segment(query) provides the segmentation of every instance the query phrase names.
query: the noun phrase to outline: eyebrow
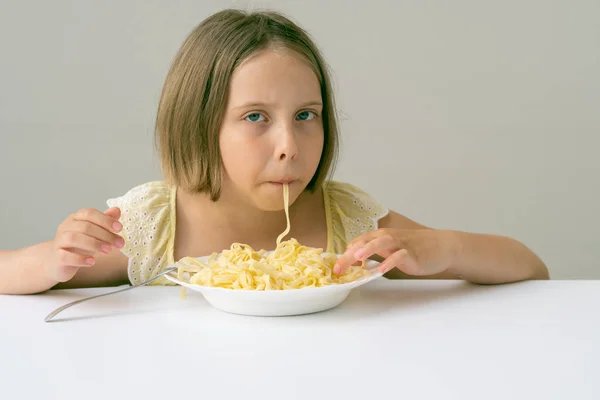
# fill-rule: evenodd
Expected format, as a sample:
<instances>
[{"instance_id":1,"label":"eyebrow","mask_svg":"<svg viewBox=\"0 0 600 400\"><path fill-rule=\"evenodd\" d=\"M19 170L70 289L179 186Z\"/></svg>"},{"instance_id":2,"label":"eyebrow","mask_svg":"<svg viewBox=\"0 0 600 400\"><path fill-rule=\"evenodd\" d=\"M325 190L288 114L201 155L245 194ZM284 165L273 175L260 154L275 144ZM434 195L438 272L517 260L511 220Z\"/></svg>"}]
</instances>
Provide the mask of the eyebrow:
<instances>
[{"instance_id":1,"label":"eyebrow","mask_svg":"<svg viewBox=\"0 0 600 400\"><path fill-rule=\"evenodd\" d=\"M274 105L272 103L256 102L248 102L232 108L233 110L237 110L241 109L250 108L261 107L270 106ZM302 108L306 107L315 106L322 107L323 106L322 102L318 101L311 101L304 103L299 107Z\"/></svg>"}]
</instances>

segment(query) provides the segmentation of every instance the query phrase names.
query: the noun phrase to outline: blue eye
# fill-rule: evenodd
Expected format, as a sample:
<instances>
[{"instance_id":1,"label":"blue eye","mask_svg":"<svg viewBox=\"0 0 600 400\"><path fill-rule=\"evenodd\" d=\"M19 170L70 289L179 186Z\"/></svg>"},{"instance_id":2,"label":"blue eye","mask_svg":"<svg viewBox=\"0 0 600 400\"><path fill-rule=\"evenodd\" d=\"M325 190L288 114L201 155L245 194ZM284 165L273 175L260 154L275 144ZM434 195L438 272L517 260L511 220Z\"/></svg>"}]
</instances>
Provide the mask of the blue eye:
<instances>
[{"instance_id":1,"label":"blue eye","mask_svg":"<svg viewBox=\"0 0 600 400\"><path fill-rule=\"evenodd\" d=\"M303 111L297 114L297 119L305 121L308 120L314 119L316 116L316 114L314 112L310 111Z\"/></svg>"},{"instance_id":2,"label":"blue eye","mask_svg":"<svg viewBox=\"0 0 600 400\"><path fill-rule=\"evenodd\" d=\"M264 120L264 116L262 114L258 113L252 113L247 116L246 116L245 120L251 122L260 122ZM261 117L262 119L262 120L260 119Z\"/></svg>"}]
</instances>

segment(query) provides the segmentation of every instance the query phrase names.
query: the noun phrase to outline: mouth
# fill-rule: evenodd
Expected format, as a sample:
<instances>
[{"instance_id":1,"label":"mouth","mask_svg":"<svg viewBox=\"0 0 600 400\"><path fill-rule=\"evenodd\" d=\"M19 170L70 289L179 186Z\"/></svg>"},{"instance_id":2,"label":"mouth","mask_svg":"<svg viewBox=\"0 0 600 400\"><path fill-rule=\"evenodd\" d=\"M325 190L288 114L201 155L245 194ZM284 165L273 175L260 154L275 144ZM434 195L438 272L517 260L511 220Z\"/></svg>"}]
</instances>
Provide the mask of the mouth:
<instances>
[{"instance_id":1,"label":"mouth","mask_svg":"<svg viewBox=\"0 0 600 400\"><path fill-rule=\"evenodd\" d=\"M294 179L283 179L279 180L269 181L269 183L276 184L280 184L280 185L293 183L293 182L297 181Z\"/></svg>"}]
</instances>

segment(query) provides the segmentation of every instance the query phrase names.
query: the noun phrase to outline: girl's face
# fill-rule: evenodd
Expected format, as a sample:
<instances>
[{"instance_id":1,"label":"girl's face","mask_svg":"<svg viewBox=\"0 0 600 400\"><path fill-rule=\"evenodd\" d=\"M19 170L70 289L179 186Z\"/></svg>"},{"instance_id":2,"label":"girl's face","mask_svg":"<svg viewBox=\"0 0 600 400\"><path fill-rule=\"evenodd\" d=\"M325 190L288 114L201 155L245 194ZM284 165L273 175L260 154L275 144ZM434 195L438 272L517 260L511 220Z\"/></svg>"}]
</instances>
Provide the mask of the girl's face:
<instances>
[{"instance_id":1,"label":"girl's face","mask_svg":"<svg viewBox=\"0 0 600 400\"><path fill-rule=\"evenodd\" d=\"M220 145L223 167L222 198L242 199L259 209L267 211L281 210L283 206L283 182L289 182L290 205L301 194L316 172L324 145L324 132L322 118L322 102L319 82L314 72L291 51L279 49L260 52L243 63L233 73L228 93L228 101L220 132Z\"/></svg>"}]
</instances>

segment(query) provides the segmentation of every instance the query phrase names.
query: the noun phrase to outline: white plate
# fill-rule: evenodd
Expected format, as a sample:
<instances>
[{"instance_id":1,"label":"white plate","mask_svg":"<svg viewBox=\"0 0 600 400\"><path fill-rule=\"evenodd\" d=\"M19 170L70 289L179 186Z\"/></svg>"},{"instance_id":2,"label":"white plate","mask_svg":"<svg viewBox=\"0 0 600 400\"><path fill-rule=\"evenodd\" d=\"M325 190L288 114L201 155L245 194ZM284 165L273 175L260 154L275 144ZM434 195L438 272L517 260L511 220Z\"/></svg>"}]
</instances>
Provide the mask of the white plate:
<instances>
[{"instance_id":1,"label":"white plate","mask_svg":"<svg viewBox=\"0 0 600 400\"><path fill-rule=\"evenodd\" d=\"M186 278L182 280L178 279L176 271L166 274L166 278L175 283L195 291L202 293L206 300L215 308L230 313L255 316L287 316L314 313L324 311L336 307L346 299L351 290L384 275L375 268L380 264L369 259L366 263L366 269L370 271L370 274L348 283L331 285L323 287L309 287L297 289L285 290L234 290L216 287L208 287L189 283L189 274L185 274ZM197 257L201 261L206 262L209 257Z\"/></svg>"}]
</instances>

